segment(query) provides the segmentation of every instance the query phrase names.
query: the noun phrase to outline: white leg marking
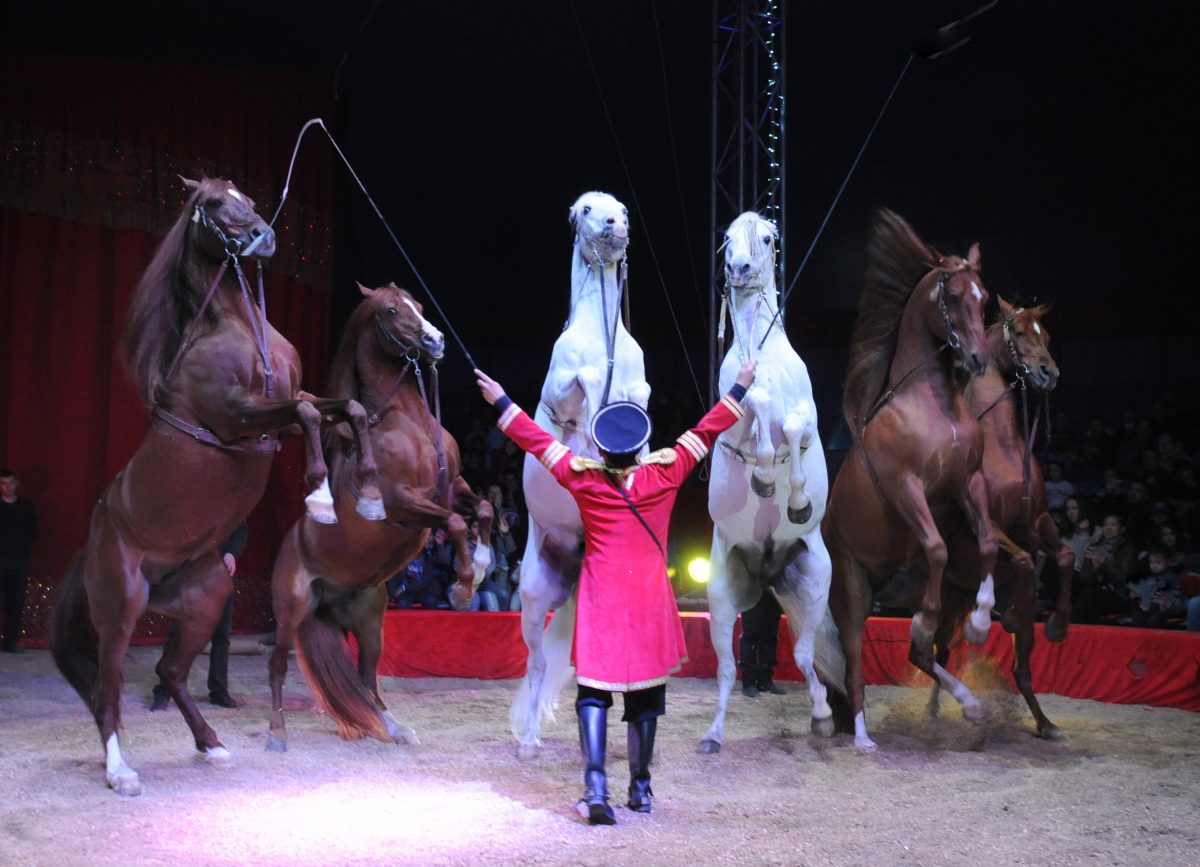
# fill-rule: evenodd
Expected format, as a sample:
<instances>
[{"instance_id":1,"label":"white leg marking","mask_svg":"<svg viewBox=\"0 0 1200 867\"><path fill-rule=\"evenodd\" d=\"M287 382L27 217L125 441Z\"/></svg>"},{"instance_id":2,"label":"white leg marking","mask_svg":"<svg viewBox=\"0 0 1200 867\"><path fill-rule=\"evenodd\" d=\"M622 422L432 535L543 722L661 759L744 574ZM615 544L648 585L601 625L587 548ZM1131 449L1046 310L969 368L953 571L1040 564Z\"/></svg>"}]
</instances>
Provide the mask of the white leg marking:
<instances>
[{"instance_id":1,"label":"white leg marking","mask_svg":"<svg viewBox=\"0 0 1200 867\"><path fill-rule=\"evenodd\" d=\"M986 641L991 625L990 611L995 605L994 583L993 576L989 574L981 583L975 600L976 606L969 619L969 629L964 629L964 634L966 638L976 644L981 644Z\"/></svg>"},{"instance_id":2,"label":"white leg marking","mask_svg":"<svg viewBox=\"0 0 1200 867\"><path fill-rule=\"evenodd\" d=\"M327 476L318 489L310 493L305 499L306 508L308 516L319 523L332 524L338 522L334 508L334 503Z\"/></svg>"},{"instance_id":3,"label":"white leg marking","mask_svg":"<svg viewBox=\"0 0 1200 867\"><path fill-rule=\"evenodd\" d=\"M118 794L130 796L140 795L141 789L138 774L126 764L120 749L117 733L112 733L106 743L106 781L109 787L115 790Z\"/></svg>"},{"instance_id":4,"label":"white leg marking","mask_svg":"<svg viewBox=\"0 0 1200 867\"><path fill-rule=\"evenodd\" d=\"M877 748L877 744L868 736L866 728L864 711L856 714L854 722L855 728L855 734L854 741L857 748L868 750L873 750Z\"/></svg>"}]
</instances>

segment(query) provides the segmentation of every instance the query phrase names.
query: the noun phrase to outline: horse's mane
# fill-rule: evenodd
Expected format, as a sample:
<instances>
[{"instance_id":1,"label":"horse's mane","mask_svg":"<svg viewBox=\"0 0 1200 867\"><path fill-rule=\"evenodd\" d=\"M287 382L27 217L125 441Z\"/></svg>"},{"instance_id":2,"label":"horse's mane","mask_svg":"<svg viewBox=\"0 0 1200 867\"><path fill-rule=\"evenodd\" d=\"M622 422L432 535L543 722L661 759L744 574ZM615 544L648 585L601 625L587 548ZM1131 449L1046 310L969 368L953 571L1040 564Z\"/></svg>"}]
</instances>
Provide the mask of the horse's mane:
<instances>
[{"instance_id":1,"label":"horse's mane","mask_svg":"<svg viewBox=\"0 0 1200 867\"><path fill-rule=\"evenodd\" d=\"M884 390L888 370L896 348L899 322L911 293L923 275L936 265L939 255L924 244L902 217L887 209L880 209L875 215L867 248L867 266L857 317L852 331L849 364L843 394L843 413L856 442L867 414Z\"/></svg>"},{"instance_id":2,"label":"horse's mane","mask_svg":"<svg viewBox=\"0 0 1200 867\"><path fill-rule=\"evenodd\" d=\"M190 287L185 262L187 249L186 236L190 217L196 202L210 182L205 178L188 199L178 218L159 246L140 280L131 304L121 343L124 359L144 405L148 407L158 402L166 385L164 381L189 325L196 316L207 287ZM216 323L216 313L210 308L205 315L205 331Z\"/></svg>"},{"instance_id":3,"label":"horse's mane","mask_svg":"<svg viewBox=\"0 0 1200 867\"><path fill-rule=\"evenodd\" d=\"M375 312L370 298L363 298L355 308L347 320L331 365L326 388L329 397L336 399L352 399L359 400L361 396L361 383L358 376L356 361L356 353L357 345L367 326L367 321Z\"/></svg>"}]
</instances>

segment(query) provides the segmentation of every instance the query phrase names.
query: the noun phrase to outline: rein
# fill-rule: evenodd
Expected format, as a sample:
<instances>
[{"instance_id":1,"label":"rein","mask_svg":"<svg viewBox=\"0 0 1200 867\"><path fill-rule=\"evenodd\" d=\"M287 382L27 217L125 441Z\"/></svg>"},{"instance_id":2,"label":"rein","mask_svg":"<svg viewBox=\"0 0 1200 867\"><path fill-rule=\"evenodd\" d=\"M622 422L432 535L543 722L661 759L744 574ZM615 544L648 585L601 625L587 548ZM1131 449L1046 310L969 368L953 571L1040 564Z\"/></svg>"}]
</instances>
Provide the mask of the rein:
<instances>
[{"instance_id":1,"label":"rein","mask_svg":"<svg viewBox=\"0 0 1200 867\"><path fill-rule=\"evenodd\" d=\"M607 363L605 385L601 400L601 407L608 406L615 361L615 344L618 328L618 321L621 314L622 301L627 284L627 259L623 256L618 266L619 274L616 289L617 293L613 319L611 325L607 313L607 293L604 272L604 263L597 250L593 249L593 261L596 266L600 283L601 303L601 318L604 329Z\"/></svg>"}]
</instances>

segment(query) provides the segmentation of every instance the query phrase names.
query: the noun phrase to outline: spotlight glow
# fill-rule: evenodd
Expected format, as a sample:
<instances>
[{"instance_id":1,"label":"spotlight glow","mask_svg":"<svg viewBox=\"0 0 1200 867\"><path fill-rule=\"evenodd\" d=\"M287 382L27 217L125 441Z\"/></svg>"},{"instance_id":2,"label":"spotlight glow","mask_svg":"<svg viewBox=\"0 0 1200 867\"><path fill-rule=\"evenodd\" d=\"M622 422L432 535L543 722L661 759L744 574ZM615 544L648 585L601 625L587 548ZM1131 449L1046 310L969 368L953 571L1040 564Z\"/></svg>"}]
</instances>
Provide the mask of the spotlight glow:
<instances>
[{"instance_id":1,"label":"spotlight glow","mask_svg":"<svg viewBox=\"0 0 1200 867\"><path fill-rule=\"evenodd\" d=\"M688 573L692 580L703 585L708 582L710 575L710 561L705 557L697 557L689 561L687 568Z\"/></svg>"}]
</instances>

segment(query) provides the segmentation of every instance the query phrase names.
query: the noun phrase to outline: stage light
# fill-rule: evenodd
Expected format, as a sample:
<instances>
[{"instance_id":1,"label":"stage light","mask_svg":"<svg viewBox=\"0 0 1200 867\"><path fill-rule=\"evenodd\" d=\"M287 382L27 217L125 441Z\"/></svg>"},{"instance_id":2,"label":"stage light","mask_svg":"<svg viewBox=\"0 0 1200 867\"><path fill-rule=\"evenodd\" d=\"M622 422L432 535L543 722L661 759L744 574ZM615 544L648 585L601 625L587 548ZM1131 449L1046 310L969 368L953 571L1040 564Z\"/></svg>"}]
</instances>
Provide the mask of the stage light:
<instances>
[{"instance_id":1,"label":"stage light","mask_svg":"<svg viewBox=\"0 0 1200 867\"><path fill-rule=\"evenodd\" d=\"M705 557L697 557L689 561L687 568L689 576L697 583L704 584L708 582L710 575L710 561Z\"/></svg>"}]
</instances>

